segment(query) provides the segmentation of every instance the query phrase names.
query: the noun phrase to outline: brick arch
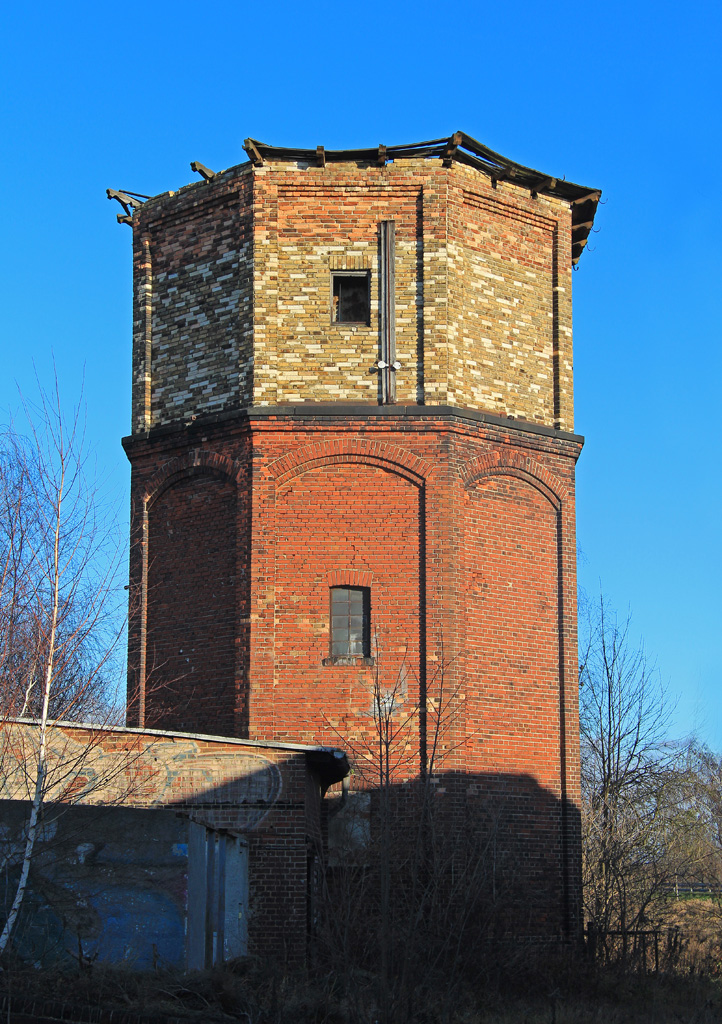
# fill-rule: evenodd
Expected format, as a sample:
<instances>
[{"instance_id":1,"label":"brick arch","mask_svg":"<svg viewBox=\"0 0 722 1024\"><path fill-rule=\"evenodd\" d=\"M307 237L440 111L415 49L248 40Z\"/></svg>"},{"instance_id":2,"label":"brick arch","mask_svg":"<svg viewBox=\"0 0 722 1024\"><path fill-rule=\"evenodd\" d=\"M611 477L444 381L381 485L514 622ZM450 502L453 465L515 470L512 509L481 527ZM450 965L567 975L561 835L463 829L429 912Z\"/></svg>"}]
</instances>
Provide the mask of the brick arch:
<instances>
[{"instance_id":1,"label":"brick arch","mask_svg":"<svg viewBox=\"0 0 722 1024\"><path fill-rule=\"evenodd\" d=\"M373 572L368 570L348 569L336 569L328 573L327 577L329 587L341 586L354 587L362 586L365 587L371 587L373 580Z\"/></svg>"},{"instance_id":2,"label":"brick arch","mask_svg":"<svg viewBox=\"0 0 722 1024\"><path fill-rule=\"evenodd\" d=\"M343 463L359 463L378 467L402 476L417 486L423 486L432 468L429 463L403 448L384 442L366 440L358 438L340 438L307 445L287 454L268 467L268 471L279 489L296 477L312 469Z\"/></svg>"},{"instance_id":3,"label":"brick arch","mask_svg":"<svg viewBox=\"0 0 722 1024\"><path fill-rule=\"evenodd\" d=\"M479 481L490 476L501 475L514 477L528 483L544 495L558 512L568 497L567 488L552 472L529 456L525 456L518 452L498 451L477 457L468 462L462 469L461 476L465 488L469 490Z\"/></svg>"},{"instance_id":4,"label":"brick arch","mask_svg":"<svg viewBox=\"0 0 722 1024\"><path fill-rule=\"evenodd\" d=\"M151 477L146 486L144 497L145 508L149 509L166 490L180 480L199 474L205 474L225 477L238 482L242 469L241 465L228 457L209 450L196 449L168 461Z\"/></svg>"}]
</instances>

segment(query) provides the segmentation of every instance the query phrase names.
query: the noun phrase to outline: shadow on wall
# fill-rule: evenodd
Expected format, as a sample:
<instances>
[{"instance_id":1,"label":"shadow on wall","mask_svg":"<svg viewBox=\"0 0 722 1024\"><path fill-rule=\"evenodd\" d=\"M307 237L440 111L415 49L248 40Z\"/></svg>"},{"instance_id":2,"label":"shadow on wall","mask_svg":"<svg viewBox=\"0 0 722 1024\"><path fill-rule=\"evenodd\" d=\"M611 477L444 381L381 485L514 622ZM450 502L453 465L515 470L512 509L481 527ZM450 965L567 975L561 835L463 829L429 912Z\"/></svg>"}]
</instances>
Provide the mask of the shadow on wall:
<instances>
[{"instance_id":1,"label":"shadow on wall","mask_svg":"<svg viewBox=\"0 0 722 1024\"><path fill-rule=\"evenodd\" d=\"M108 808L55 805L46 806L22 909L12 937L14 951L24 961L34 963L90 963L97 960L145 970L160 964L183 965L185 958L185 929L188 859L188 822L169 809ZM4 912L12 901L19 876L28 806L21 801L3 801L1 845L3 865L2 898Z\"/></svg>"},{"instance_id":2,"label":"shadow on wall","mask_svg":"<svg viewBox=\"0 0 722 1024\"><path fill-rule=\"evenodd\" d=\"M436 961L443 964L447 955L475 957L481 944L504 939L567 940L580 934L579 815L527 775L453 773L378 789L355 789L345 798L332 791L324 803L319 779L309 772L305 784L247 798L243 805L228 803L228 785L205 790L194 800L150 808L47 805L23 909L13 938L15 952L25 961L47 964L104 961L143 971L157 966L202 967L249 952L281 959L303 960L309 939L351 962L374 968L379 927L385 927L392 961L435 951ZM1 899L6 909L12 901L20 870L28 804L3 800L0 846L3 867Z\"/></svg>"},{"instance_id":3,"label":"shadow on wall","mask_svg":"<svg viewBox=\"0 0 722 1024\"><path fill-rule=\"evenodd\" d=\"M360 931L371 928L371 919L381 913L386 888L390 927L398 933L399 942L414 944L422 933L444 935L451 928L460 939L466 933L471 945L493 935L537 940L576 940L581 934L581 859L579 811L525 774L443 772L422 783L419 779L381 789L353 788L346 799L332 792L328 799L328 887L336 905L331 910L342 918L357 918Z\"/></svg>"},{"instance_id":4,"label":"shadow on wall","mask_svg":"<svg viewBox=\"0 0 722 1024\"><path fill-rule=\"evenodd\" d=\"M251 549L251 502L244 499L248 489L248 452L235 463L226 459L223 467L202 462L203 453L192 453L185 459L170 460L175 469L147 502L146 579L139 559L140 545L133 539L130 620L128 722L153 728L236 736L248 736L248 676L250 577L236 550ZM141 607L146 604L146 648L141 651Z\"/></svg>"}]
</instances>

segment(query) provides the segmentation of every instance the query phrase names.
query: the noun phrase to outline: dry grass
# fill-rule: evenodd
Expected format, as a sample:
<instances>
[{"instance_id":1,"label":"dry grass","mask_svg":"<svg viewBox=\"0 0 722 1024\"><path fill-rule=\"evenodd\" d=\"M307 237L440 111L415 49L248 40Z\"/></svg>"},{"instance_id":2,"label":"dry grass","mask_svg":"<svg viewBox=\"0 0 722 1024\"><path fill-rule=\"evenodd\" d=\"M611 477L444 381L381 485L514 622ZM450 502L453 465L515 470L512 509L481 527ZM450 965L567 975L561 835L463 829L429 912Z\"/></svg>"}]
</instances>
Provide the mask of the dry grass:
<instances>
[{"instance_id":1,"label":"dry grass","mask_svg":"<svg viewBox=\"0 0 722 1024\"><path fill-rule=\"evenodd\" d=\"M663 915L661 923L663 927L678 927L682 936L682 946L680 960L677 969L679 973L703 975L714 977L722 977L722 908L716 899L698 897L690 899L670 899Z\"/></svg>"},{"instance_id":2,"label":"dry grass","mask_svg":"<svg viewBox=\"0 0 722 1024\"><path fill-rule=\"evenodd\" d=\"M697 981L691 984L668 984L655 980L631 978L626 980L618 979L609 991L583 991L577 994L568 993L552 997L537 996L527 999L506 1000L476 1017L468 1017L468 1024L718 1024L722 1018L722 1001L719 986Z\"/></svg>"},{"instance_id":3,"label":"dry grass","mask_svg":"<svg viewBox=\"0 0 722 1024\"><path fill-rule=\"evenodd\" d=\"M374 996L374 978L368 975L353 977L351 990L331 975L312 971L295 974L275 970L264 963L240 962L222 970L185 975L163 972L142 975L99 967L70 974L11 970L0 973L0 995L10 991L16 1006L26 999L55 1004L71 1002L99 1019L101 1012L124 1010L129 1015L128 1024L188 1024L238 1021L247 1024L374 1024L378 1019ZM520 971L480 987L467 983L451 1004L431 998L404 1020L419 1024L630 1024L716 1024L722 1021L722 982L717 978L697 975L656 977L596 971L587 964L564 962L537 966L522 978Z\"/></svg>"}]
</instances>

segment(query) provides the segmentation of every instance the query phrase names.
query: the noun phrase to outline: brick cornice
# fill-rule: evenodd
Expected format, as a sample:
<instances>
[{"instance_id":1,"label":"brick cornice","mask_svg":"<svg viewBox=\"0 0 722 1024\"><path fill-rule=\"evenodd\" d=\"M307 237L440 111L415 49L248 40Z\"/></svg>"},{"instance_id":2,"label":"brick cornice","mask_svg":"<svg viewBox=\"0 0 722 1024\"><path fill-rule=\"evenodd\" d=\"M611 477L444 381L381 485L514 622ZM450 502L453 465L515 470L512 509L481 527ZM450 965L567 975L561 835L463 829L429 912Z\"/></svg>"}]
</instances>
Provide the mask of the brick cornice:
<instances>
[{"instance_id":1,"label":"brick cornice","mask_svg":"<svg viewBox=\"0 0 722 1024\"><path fill-rule=\"evenodd\" d=\"M240 165L216 174L211 181L193 181L179 190L162 193L143 203L139 210L134 214L133 225L136 230L145 231L158 226L188 220L203 215L209 207L212 208L234 200L237 189L249 175L250 169L249 165Z\"/></svg>"},{"instance_id":2,"label":"brick cornice","mask_svg":"<svg viewBox=\"0 0 722 1024\"><path fill-rule=\"evenodd\" d=\"M580 449L584 442L584 436L538 423L496 415L489 412L448 405L391 405L383 406L371 404L338 402L326 403L304 402L295 404L259 406L197 416L192 422L178 421L124 437L122 443L127 452L143 442L151 442L175 434L196 432L217 425L237 422L244 424L286 419L296 422L358 419L363 420L395 419L402 421L454 420L485 424L520 434L541 436L570 442Z\"/></svg>"}]
</instances>

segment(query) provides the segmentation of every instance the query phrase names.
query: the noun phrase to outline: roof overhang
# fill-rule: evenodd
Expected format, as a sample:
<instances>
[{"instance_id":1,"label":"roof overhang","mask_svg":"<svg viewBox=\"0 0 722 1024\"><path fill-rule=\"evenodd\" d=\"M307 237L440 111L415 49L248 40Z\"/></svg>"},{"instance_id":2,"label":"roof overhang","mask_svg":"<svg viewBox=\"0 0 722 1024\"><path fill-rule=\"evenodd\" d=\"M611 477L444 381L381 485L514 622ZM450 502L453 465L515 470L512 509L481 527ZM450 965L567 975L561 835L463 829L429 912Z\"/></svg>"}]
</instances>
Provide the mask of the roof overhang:
<instances>
[{"instance_id":1,"label":"roof overhang","mask_svg":"<svg viewBox=\"0 0 722 1024\"><path fill-rule=\"evenodd\" d=\"M501 181L507 181L530 192L531 196L542 195L556 197L569 203L572 213L572 265L577 264L592 228L601 191L553 177L505 158L464 133L459 131L447 138L394 146L380 145L372 149L328 150L321 146L311 149L303 149L271 146L251 138L245 139L244 148L254 166L261 166L267 161L293 161L321 166L333 162L351 162L382 166L391 161L403 159L441 159L445 166L451 166L454 161L473 167L488 176L494 185Z\"/></svg>"}]
</instances>

